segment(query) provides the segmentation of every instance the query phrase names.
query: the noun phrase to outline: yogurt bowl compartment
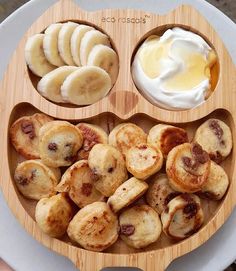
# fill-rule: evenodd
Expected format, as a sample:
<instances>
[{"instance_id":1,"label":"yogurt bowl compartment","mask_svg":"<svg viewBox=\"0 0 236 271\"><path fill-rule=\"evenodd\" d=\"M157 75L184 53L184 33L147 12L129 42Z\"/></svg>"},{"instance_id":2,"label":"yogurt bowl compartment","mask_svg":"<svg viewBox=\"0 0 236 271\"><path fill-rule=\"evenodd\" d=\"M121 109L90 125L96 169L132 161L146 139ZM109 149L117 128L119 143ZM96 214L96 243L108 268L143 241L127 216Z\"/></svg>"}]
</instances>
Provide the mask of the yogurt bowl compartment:
<instances>
[{"instance_id":1,"label":"yogurt bowl compartment","mask_svg":"<svg viewBox=\"0 0 236 271\"><path fill-rule=\"evenodd\" d=\"M131 70L134 82L141 93L151 102L155 105L170 110L181 110L190 109L198 106L207 100L214 91L218 80L219 72L219 62L217 54L213 46L200 35L193 30L186 29L185 27L176 25L171 27L166 25L154 29L148 33L142 38L134 52L131 65Z\"/></svg>"}]
</instances>

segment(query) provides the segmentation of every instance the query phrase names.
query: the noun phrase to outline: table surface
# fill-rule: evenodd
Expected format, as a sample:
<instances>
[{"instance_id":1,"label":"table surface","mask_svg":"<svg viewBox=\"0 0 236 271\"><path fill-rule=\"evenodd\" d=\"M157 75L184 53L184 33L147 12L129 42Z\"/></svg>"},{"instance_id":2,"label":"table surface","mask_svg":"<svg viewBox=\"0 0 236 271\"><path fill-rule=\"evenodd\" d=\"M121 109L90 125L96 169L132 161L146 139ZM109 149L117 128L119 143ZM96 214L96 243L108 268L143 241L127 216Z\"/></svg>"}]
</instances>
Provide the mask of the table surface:
<instances>
[{"instance_id":1,"label":"table surface","mask_svg":"<svg viewBox=\"0 0 236 271\"><path fill-rule=\"evenodd\" d=\"M0 232L1 236L0 241L0 256L7 262L17 271L49 271L73 271L77 270L69 260L51 251L40 244L29 235L22 227L11 213L1 193L0 194ZM76 1L83 9L92 10L106 8L131 8L142 9L146 11L160 13L165 13L182 3L187 3L192 5L196 8L210 21L212 25L222 38L231 56L236 64L236 47L231 36L236 36L236 25L228 18L215 8L202 0L174 0L170 1L156 0L121 0L117 1L103 0L78 0ZM213 271L221 271L236 259L236 209L228 220L224 225L210 240L194 251L172 262L166 271ZM32 0L14 13L3 22L0 26L1 45L0 48L1 61L0 70L0 79L2 78L12 53L16 47L20 39L31 24L51 5L57 0ZM121 270L120 268L108 268L103 271L116 271ZM131 268L122 268L122 270L133 271L139 269Z\"/></svg>"}]
</instances>

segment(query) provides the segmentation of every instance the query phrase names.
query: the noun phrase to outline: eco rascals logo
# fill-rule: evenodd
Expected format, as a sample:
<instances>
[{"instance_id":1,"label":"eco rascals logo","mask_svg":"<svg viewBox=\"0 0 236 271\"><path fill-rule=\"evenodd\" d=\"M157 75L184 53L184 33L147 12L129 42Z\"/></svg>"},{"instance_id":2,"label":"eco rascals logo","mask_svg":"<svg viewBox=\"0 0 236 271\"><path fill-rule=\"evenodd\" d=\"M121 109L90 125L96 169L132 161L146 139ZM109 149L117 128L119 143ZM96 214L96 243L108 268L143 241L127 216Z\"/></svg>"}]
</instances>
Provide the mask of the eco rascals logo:
<instances>
[{"instance_id":1,"label":"eco rascals logo","mask_svg":"<svg viewBox=\"0 0 236 271\"><path fill-rule=\"evenodd\" d=\"M101 21L103 22L112 23L116 23L116 22L120 23L124 23L139 24L145 24L150 17L149 15L145 15L144 17L121 17L117 18L113 17L102 17Z\"/></svg>"}]
</instances>

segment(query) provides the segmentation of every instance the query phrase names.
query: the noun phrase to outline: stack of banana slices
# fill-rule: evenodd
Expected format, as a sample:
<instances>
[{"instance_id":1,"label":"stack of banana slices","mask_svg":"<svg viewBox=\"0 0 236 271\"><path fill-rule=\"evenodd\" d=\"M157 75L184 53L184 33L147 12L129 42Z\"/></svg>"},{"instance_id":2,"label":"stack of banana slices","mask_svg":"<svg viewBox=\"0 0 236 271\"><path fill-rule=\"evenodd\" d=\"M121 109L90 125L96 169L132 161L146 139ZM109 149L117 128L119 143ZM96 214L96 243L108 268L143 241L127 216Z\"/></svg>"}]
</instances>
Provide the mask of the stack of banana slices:
<instances>
[{"instance_id":1,"label":"stack of banana slices","mask_svg":"<svg viewBox=\"0 0 236 271\"><path fill-rule=\"evenodd\" d=\"M64 23L58 23L52 24L47 28L43 34L36 34L28 39L25 46L25 56L26 62L30 70L36 75L43 78L38 82L37 88L41 95L51 101L58 103L72 103L80 106L84 105L88 105L96 102L107 95L115 82L118 75L119 67L119 62L117 53L111 48L111 44L108 36L90 26L82 24L78 24L73 22L68 22Z\"/></svg>"}]
</instances>

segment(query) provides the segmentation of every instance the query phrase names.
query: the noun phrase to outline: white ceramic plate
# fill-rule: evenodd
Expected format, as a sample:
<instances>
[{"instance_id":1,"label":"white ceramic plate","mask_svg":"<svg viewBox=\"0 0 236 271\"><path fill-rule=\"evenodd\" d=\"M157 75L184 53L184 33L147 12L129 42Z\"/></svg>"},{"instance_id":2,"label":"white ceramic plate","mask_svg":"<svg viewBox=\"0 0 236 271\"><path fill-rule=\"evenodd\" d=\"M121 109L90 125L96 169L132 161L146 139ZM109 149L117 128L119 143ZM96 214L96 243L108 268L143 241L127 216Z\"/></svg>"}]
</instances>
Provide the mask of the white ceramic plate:
<instances>
[{"instance_id":1,"label":"white ceramic plate","mask_svg":"<svg viewBox=\"0 0 236 271\"><path fill-rule=\"evenodd\" d=\"M21 226L11 213L5 202L0 192L0 256L7 262L17 271L75 271L76 269L69 260L49 250L40 244L29 235ZM142 9L149 12L164 13L183 3L191 4L201 12L210 22L219 34L225 43L235 63L236 63L236 52L235 39L231 38L236 36L236 25L228 18L215 8L203 0L115 0L77 0L76 2L83 8L89 10L108 8L131 8ZM176 260L168 267L167 271L221 271L236 259L236 209L233 214L219 231L206 243L192 252ZM0 65L0 79L1 79L7 66L11 55L23 35L29 27L48 7L56 2L56 0L32 0L15 12L0 25L0 35L1 39L0 54L1 58ZM127 270L131 271L138 270L133 268L107 268L106 271L123 271Z\"/></svg>"}]
</instances>

